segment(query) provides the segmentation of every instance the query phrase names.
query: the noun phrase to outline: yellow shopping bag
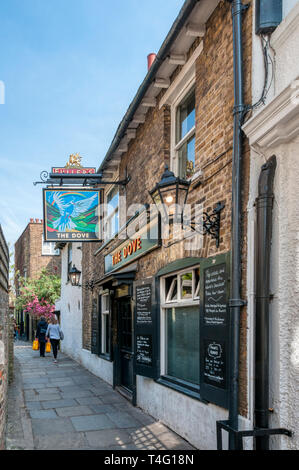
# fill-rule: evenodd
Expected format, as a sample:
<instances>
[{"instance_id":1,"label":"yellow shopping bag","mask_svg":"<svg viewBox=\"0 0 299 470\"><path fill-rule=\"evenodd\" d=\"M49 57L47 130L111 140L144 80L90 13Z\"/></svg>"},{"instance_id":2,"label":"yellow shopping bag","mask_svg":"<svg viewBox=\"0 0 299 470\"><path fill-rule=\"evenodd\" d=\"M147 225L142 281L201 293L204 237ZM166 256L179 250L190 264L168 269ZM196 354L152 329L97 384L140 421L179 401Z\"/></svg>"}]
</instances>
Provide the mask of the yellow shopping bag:
<instances>
[{"instance_id":1,"label":"yellow shopping bag","mask_svg":"<svg viewBox=\"0 0 299 470\"><path fill-rule=\"evenodd\" d=\"M45 352L50 353L51 351L51 346L50 342L47 342L46 345Z\"/></svg>"},{"instance_id":2,"label":"yellow shopping bag","mask_svg":"<svg viewBox=\"0 0 299 470\"><path fill-rule=\"evenodd\" d=\"M39 350L39 343L37 339L33 341L33 344L32 349L36 351L37 350Z\"/></svg>"}]
</instances>

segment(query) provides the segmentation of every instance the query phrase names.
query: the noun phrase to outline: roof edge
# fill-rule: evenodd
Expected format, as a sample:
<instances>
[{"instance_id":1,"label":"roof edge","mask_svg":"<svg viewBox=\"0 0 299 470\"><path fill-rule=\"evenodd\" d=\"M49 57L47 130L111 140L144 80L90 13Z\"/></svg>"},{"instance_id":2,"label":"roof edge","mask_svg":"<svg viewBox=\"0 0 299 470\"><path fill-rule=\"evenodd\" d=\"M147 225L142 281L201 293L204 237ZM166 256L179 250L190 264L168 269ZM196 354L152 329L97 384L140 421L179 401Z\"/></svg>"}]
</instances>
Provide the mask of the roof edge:
<instances>
[{"instance_id":1,"label":"roof edge","mask_svg":"<svg viewBox=\"0 0 299 470\"><path fill-rule=\"evenodd\" d=\"M151 84L160 66L165 59L170 49L177 37L186 21L190 15L196 4L202 0L186 0L179 13L157 54L156 58L139 88L127 111L119 125L111 144L97 172L103 170L106 163L115 151L124 135L128 127L148 88Z\"/></svg>"}]
</instances>

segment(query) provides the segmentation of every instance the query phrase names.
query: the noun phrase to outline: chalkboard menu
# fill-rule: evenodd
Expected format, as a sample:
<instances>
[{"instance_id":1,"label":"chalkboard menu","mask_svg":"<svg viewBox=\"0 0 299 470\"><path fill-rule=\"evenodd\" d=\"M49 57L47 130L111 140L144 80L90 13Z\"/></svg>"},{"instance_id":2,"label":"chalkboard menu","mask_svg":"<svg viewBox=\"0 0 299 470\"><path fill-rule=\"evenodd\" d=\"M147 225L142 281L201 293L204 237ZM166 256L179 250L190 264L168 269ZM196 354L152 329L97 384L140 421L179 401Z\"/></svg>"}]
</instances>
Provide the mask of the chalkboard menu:
<instances>
[{"instance_id":1,"label":"chalkboard menu","mask_svg":"<svg viewBox=\"0 0 299 470\"><path fill-rule=\"evenodd\" d=\"M226 408L228 407L229 391L229 310L228 306L229 290L229 280L230 254L228 253L211 258L202 261L200 269L201 275L200 306L200 355L201 359L200 370L200 389L201 397L210 402Z\"/></svg>"},{"instance_id":2,"label":"chalkboard menu","mask_svg":"<svg viewBox=\"0 0 299 470\"><path fill-rule=\"evenodd\" d=\"M135 323L134 327L135 337L135 374L156 379L157 371L157 308L155 296L155 278L151 278L143 281L134 281Z\"/></svg>"},{"instance_id":3,"label":"chalkboard menu","mask_svg":"<svg viewBox=\"0 0 299 470\"><path fill-rule=\"evenodd\" d=\"M144 364L148 366L151 366L153 361L152 354L152 336L150 335L137 335L136 338L136 359L137 363L142 364Z\"/></svg>"},{"instance_id":4,"label":"chalkboard menu","mask_svg":"<svg viewBox=\"0 0 299 470\"><path fill-rule=\"evenodd\" d=\"M205 383L218 387L225 389L226 385L226 362L225 358L226 354L226 346L224 342L218 341L208 340L204 340L204 377Z\"/></svg>"},{"instance_id":5,"label":"chalkboard menu","mask_svg":"<svg viewBox=\"0 0 299 470\"><path fill-rule=\"evenodd\" d=\"M99 320L98 303L96 298L95 297L92 301L91 323L91 353L94 354L99 354ZM100 306L100 301L99 304Z\"/></svg>"},{"instance_id":6,"label":"chalkboard menu","mask_svg":"<svg viewBox=\"0 0 299 470\"><path fill-rule=\"evenodd\" d=\"M152 323L152 286L149 284L136 287L136 320L137 324L147 324Z\"/></svg>"},{"instance_id":7,"label":"chalkboard menu","mask_svg":"<svg viewBox=\"0 0 299 470\"><path fill-rule=\"evenodd\" d=\"M206 325L224 325L227 321L227 301L226 297L227 279L226 264L220 264L222 265L213 266L205 270L204 275L204 321Z\"/></svg>"}]
</instances>

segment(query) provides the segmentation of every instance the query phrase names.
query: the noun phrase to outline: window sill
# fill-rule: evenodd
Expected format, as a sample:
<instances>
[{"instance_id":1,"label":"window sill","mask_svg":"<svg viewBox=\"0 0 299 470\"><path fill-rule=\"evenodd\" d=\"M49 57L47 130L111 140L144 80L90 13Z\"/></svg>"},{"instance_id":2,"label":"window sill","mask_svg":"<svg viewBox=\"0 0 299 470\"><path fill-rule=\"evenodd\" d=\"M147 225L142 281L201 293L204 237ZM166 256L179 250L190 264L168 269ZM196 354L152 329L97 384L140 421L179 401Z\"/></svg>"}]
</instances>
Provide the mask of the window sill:
<instances>
[{"instance_id":1,"label":"window sill","mask_svg":"<svg viewBox=\"0 0 299 470\"><path fill-rule=\"evenodd\" d=\"M111 363L113 362L112 357L110 355L102 354L103 353L99 354L99 358Z\"/></svg>"},{"instance_id":2,"label":"window sill","mask_svg":"<svg viewBox=\"0 0 299 470\"><path fill-rule=\"evenodd\" d=\"M200 300L201 299L197 298L193 300L171 301L163 303L161 303L161 308L168 309L166 308L181 307L190 307L199 306L200 302Z\"/></svg>"},{"instance_id":3,"label":"window sill","mask_svg":"<svg viewBox=\"0 0 299 470\"><path fill-rule=\"evenodd\" d=\"M42 255L40 256L45 257L50 257L57 256L57 257L61 255L57 254L48 254L42 253Z\"/></svg>"},{"instance_id":4,"label":"window sill","mask_svg":"<svg viewBox=\"0 0 299 470\"><path fill-rule=\"evenodd\" d=\"M156 382L157 383L163 386L165 386L185 395L186 395L191 398L195 399L202 402L203 403L208 404L209 402L201 398L200 393L199 391L192 390L176 382L170 380L166 377L159 377L161 378L155 380Z\"/></svg>"}]
</instances>

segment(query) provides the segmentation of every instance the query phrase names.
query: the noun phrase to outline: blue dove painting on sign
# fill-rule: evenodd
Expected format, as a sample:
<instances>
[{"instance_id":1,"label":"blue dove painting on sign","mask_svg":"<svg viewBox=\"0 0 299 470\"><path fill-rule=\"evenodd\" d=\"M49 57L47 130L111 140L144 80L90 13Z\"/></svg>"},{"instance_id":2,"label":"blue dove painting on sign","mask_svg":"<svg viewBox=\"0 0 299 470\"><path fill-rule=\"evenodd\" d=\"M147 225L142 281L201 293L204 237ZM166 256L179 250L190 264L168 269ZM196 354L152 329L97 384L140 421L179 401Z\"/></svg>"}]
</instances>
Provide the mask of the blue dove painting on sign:
<instances>
[{"instance_id":1,"label":"blue dove painting on sign","mask_svg":"<svg viewBox=\"0 0 299 470\"><path fill-rule=\"evenodd\" d=\"M101 190L73 189L56 189L44 189L44 224L45 240L50 241L56 240L81 241L100 241L100 231L99 226L100 216L99 216L101 197Z\"/></svg>"}]
</instances>

